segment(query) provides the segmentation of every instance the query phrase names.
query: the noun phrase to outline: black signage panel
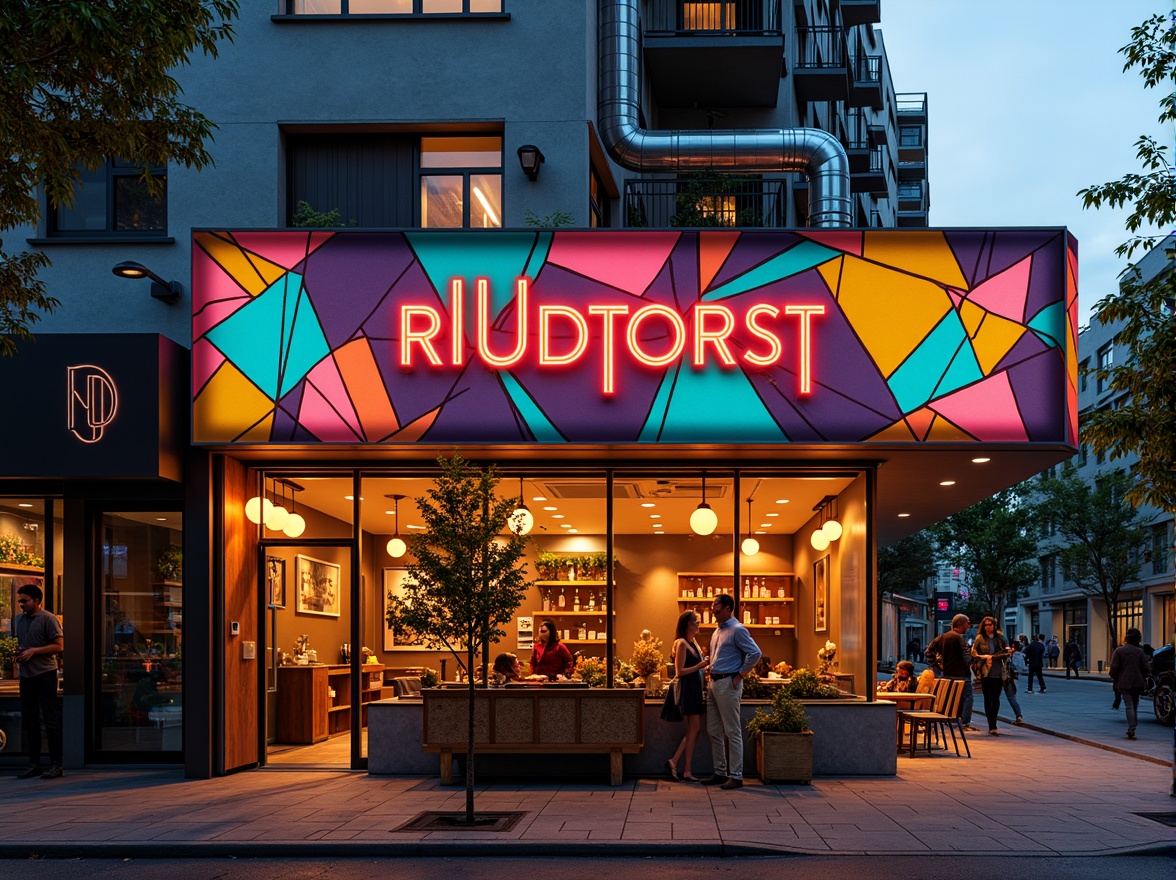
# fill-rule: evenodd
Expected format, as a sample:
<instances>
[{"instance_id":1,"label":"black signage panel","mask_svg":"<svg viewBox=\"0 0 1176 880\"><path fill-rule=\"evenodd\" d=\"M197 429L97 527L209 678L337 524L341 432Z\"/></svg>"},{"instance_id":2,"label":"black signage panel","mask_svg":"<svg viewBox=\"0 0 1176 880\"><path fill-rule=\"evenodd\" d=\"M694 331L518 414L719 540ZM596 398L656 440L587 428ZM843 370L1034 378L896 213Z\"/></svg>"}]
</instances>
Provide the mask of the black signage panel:
<instances>
[{"instance_id":1,"label":"black signage panel","mask_svg":"<svg viewBox=\"0 0 1176 880\"><path fill-rule=\"evenodd\" d=\"M4 428L0 433L0 477L57 478L149 478L182 479L182 446L188 435L187 418L188 350L157 334L38 334L34 341L22 341L15 357L0 357L0 411Z\"/></svg>"}]
</instances>

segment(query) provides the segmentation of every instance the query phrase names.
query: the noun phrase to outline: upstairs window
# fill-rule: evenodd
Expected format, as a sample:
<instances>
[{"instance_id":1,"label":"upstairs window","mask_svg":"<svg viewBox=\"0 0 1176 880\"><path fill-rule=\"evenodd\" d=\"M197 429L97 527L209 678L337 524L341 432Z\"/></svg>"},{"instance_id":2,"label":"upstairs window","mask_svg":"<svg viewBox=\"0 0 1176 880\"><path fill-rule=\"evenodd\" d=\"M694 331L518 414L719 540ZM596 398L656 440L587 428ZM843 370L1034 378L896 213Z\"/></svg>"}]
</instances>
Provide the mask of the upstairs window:
<instances>
[{"instance_id":1,"label":"upstairs window","mask_svg":"<svg viewBox=\"0 0 1176 880\"><path fill-rule=\"evenodd\" d=\"M122 235L165 236L167 231L166 169L161 166L151 166L148 173L164 188L159 197L152 196L142 176L142 166L117 159L109 159L95 170L80 168L73 206L50 207L48 213L48 231L51 236L87 236Z\"/></svg>"},{"instance_id":2,"label":"upstairs window","mask_svg":"<svg viewBox=\"0 0 1176 880\"><path fill-rule=\"evenodd\" d=\"M1102 375L1105 371L1110 370L1114 365L1112 345L1106 345L1098 350L1097 359L1099 374L1097 378L1097 393L1101 393L1105 391L1109 385L1109 377Z\"/></svg>"},{"instance_id":3,"label":"upstairs window","mask_svg":"<svg viewBox=\"0 0 1176 880\"><path fill-rule=\"evenodd\" d=\"M447 137L421 137L419 162L420 174L419 200L421 228L496 228L502 226L502 137L496 136Z\"/></svg>"},{"instance_id":4,"label":"upstairs window","mask_svg":"<svg viewBox=\"0 0 1176 880\"><path fill-rule=\"evenodd\" d=\"M451 15L489 13L502 13L504 0L287 0L282 5L286 14L301 15Z\"/></svg>"}]
</instances>

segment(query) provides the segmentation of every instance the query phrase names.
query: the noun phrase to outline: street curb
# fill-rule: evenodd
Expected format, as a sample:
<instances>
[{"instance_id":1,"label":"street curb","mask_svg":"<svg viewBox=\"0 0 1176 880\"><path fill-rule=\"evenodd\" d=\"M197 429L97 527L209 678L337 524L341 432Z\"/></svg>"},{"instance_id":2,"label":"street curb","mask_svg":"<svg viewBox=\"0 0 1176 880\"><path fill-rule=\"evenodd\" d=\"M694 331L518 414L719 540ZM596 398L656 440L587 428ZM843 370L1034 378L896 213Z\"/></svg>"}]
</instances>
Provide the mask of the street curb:
<instances>
[{"instance_id":1,"label":"street curb","mask_svg":"<svg viewBox=\"0 0 1176 880\"><path fill-rule=\"evenodd\" d=\"M1032 724L1024 721L1019 727L1032 730L1052 736L1099 749L1166 767L1171 767L1173 763L1169 760L1153 757L1077 736L1059 732ZM1014 721L1007 717L998 715L999 720L1011 725Z\"/></svg>"}]
</instances>

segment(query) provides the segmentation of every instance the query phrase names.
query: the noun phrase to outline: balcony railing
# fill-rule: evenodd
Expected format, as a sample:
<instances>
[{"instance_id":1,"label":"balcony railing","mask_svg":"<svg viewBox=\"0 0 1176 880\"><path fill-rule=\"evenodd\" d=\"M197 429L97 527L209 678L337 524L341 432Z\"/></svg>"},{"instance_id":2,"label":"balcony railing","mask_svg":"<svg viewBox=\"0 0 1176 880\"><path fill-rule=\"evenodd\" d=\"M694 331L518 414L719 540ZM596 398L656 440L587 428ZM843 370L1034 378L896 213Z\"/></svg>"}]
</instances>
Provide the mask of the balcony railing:
<instances>
[{"instance_id":1,"label":"balcony railing","mask_svg":"<svg viewBox=\"0 0 1176 880\"><path fill-rule=\"evenodd\" d=\"M927 93L896 93L896 104L900 125L908 120L926 122L927 112Z\"/></svg>"},{"instance_id":2,"label":"balcony railing","mask_svg":"<svg viewBox=\"0 0 1176 880\"><path fill-rule=\"evenodd\" d=\"M644 17L644 32L649 35L664 36L698 36L721 35L762 36L782 36L781 0L652 0Z\"/></svg>"},{"instance_id":3,"label":"balcony railing","mask_svg":"<svg viewBox=\"0 0 1176 880\"><path fill-rule=\"evenodd\" d=\"M798 54L796 69L819 69L824 70L842 68L846 66L844 33L837 27L798 27Z\"/></svg>"},{"instance_id":4,"label":"balcony railing","mask_svg":"<svg viewBox=\"0 0 1176 880\"><path fill-rule=\"evenodd\" d=\"M704 178L652 179L630 180L626 182L624 199L625 225L630 228L663 228L667 227L706 228L718 227L779 228L786 222L785 182L781 180L762 180L757 178L709 176Z\"/></svg>"}]
</instances>

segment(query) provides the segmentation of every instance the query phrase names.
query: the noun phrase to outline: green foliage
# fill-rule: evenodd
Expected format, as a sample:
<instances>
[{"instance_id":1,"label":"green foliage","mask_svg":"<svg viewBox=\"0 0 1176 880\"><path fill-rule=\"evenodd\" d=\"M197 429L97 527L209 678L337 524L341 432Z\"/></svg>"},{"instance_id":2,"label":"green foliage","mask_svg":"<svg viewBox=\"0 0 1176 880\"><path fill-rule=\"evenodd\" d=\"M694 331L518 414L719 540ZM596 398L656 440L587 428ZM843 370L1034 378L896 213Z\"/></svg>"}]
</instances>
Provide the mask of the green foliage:
<instances>
[{"instance_id":1,"label":"green foliage","mask_svg":"<svg viewBox=\"0 0 1176 880\"><path fill-rule=\"evenodd\" d=\"M760 182L757 178L734 177L716 172L701 172L689 175L689 179L680 183L676 196L676 212L668 221L671 227L703 228L712 227L757 227L762 224L757 204L761 202Z\"/></svg>"},{"instance_id":2,"label":"green foliage","mask_svg":"<svg viewBox=\"0 0 1176 880\"><path fill-rule=\"evenodd\" d=\"M0 562L5 562L43 568L44 564L43 558L30 551L16 535L1 535L0 540Z\"/></svg>"},{"instance_id":3,"label":"green foliage","mask_svg":"<svg viewBox=\"0 0 1176 880\"><path fill-rule=\"evenodd\" d=\"M18 640L14 637L0 636L0 678L6 677L11 671L12 664L15 658L18 644Z\"/></svg>"},{"instance_id":4,"label":"green foliage","mask_svg":"<svg viewBox=\"0 0 1176 880\"><path fill-rule=\"evenodd\" d=\"M1036 508L1039 519L1052 523L1058 544L1058 552L1065 578L1076 583L1085 594L1102 598L1110 646L1116 646L1116 619L1120 593L1129 584L1137 581L1143 551L1150 539L1148 524L1151 519L1138 513L1127 498L1134 481L1120 469L1101 475L1095 486L1091 486L1080 477L1074 468L1066 467L1060 476L1042 479L1038 484L1039 498Z\"/></svg>"},{"instance_id":5,"label":"green foliage","mask_svg":"<svg viewBox=\"0 0 1176 880\"><path fill-rule=\"evenodd\" d=\"M493 469L472 469L456 451L451 458L437 457L441 472L426 496L415 499L426 529L407 538L409 549L415 560L406 566L408 573L402 597L389 593L388 625L411 630L431 648L443 648L457 655L458 646L466 648L471 670L481 649L507 635L504 628L525 597L527 585L521 560L527 541L506 528L516 500L499 498L494 490L499 481Z\"/></svg>"},{"instance_id":6,"label":"green foliage","mask_svg":"<svg viewBox=\"0 0 1176 880\"><path fill-rule=\"evenodd\" d=\"M766 684L761 680L757 674L753 671L742 678L742 693L741 698L745 700L767 699L772 696L775 691L774 687Z\"/></svg>"},{"instance_id":7,"label":"green foliage","mask_svg":"<svg viewBox=\"0 0 1176 880\"><path fill-rule=\"evenodd\" d=\"M614 678L615 682L630 683L637 677L636 671L631 664L618 658L614 658Z\"/></svg>"},{"instance_id":8,"label":"green foliage","mask_svg":"<svg viewBox=\"0 0 1176 880\"><path fill-rule=\"evenodd\" d=\"M531 210L526 210L524 217L524 224L529 227L550 228L555 228L574 225L574 215L568 212L557 211L543 217L540 217Z\"/></svg>"},{"instance_id":9,"label":"green foliage","mask_svg":"<svg viewBox=\"0 0 1176 880\"><path fill-rule=\"evenodd\" d=\"M809 719L802 704L784 688L779 688L773 696L770 709L758 708L752 719L747 722L746 729L752 739L762 732L800 733L808 730Z\"/></svg>"},{"instance_id":10,"label":"green foliage","mask_svg":"<svg viewBox=\"0 0 1176 880\"><path fill-rule=\"evenodd\" d=\"M993 609L994 616L999 620L1007 603L1017 598L1022 588L1034 583L1038 575L1038 565L1027 561L1037 557L1037 533L1032 509L1023 499L1023 487L1015 487L1001 492L941 521L929 529L942 553L955 565L972 573L972 597L986 608Z\"/></svg>"},{"instance_id":11,"label":"green foliage","mask_svg":"<svg viewBox=\"0 0 1176 880\"><path fill-rule=\"evenodd\" d=\"M1095 303L1094 318L1105 325L1120 323L1113 341L1117 347L1126 349L1125 357L1116 356L1112 370L1092 371L1117 397L1116 403L1083 416L1080 435L1095 453L1114 460L1131 455L1138 456L1138 480L1130 491L1131 502L1171 510L1176 503L1176 461L1172 439L1176 434L1176 319L1171 305L1176 295L1176 281L1171 265L1145 276L1138 265L1130 263L1121 277L1120 288ZM1130 173L1117 180L1079 190L1084 208L1131 207L1125 225L1130 237L1115 250L1118 255L1130 259L1139 248L1149 248L1164 235L1140 234L1147 228L1168 232L1176 223L1176 174L1168 156L1168 147L1144 135L1135 142L1142 173ZM1159 122L1176 123L1176 28L1166 15L1156 14L1132 30L1130 42L1118 50L1126 59L1123 70L1139 69L1147 89L1161 88ZM1173 240L1169 236L1160 245L1170 247Z\"/></svg>"},{"instance_id":12,"label":"green foliage","mask_svg":"<svg viewBox=\"0 0 1176 880\"><path fill-rule=\"evenodd\" d=\"M291 226L299 228L333 228L357 225L353 219L345 223L342 218L341 211L337 208L324 212L316 211L307 201L299 201L291 218Z\"/></svg>"},{"instance_id":13,"label":"green foliage","mask_svg":"<svg viewBox=\"0 0 1176 880\"><path fill-rule=\"evenodd\" d=\"M161 553L157 565L157 573L163 581L181 581L183 568L182 559L182 546L172 544Z\"/></svg>"},{"instance_id":14,"label":"green foliage","mask_svg":"<svg viewBox=\"0 0 1176 880\"><path fill-rule=\"evenodd\" d=\"M937 563L935 555L935 545L931 535L925 530L903 538L891 545L880 548L877 553L878 585L880 593L896 593L911 594L922 589L924 580L937 574Z\"/></svg>"},{"instance_id":15,"label":"green foliage","mask_svg":"<svg viewBox=\"0 0 1176 880\"><path fill-rule=\"evenodd\" d=\"M840 689L833 685L823 683L813 670L806 668L801 668L794 671L790 682L780 688L788 695L795 700L808 699L828 699L839 698L841 694Z\"/></svg>"},{"instance_id":16,"label":"green foliage","mask_svg":"<svg viewBox=\"0 0 1176 880\"><path fill-rule=\"evenodd\" d=\"M215 126L200 113L180 101L181 90L172 73L198 51L215 58L220 41L233 39L231 21L237 16L239 0L142 0L116 3L71 1L6 3L0 22L0 151L6 158L0 171L0 234L22 226L36 226L41 218L37 187L43 186L47 202L56 207L72 205L80 168L95 169L113 156L143 166L142 184L153 199L161 195L163 183L148 173L148 166L173 163L199 170L213 161L205 146ZM12 355L17 340L31 338L30 327L60 305L36 275L51 263L44 253L8 253L0 250L0 353Z\"/></svg>"},{"instance_id":17,"label":"green foliage","mask_svg":"<svg viewBox=\"0 0 1176 880\"><path fill-rule=\"evenodd\" d=\"M440 683L440 675L438 671L426 666L420 674L421 688L430 688L437 687Z\"/></svg>"},{"instance_id":18,"label":"green foliage","mask_svg":"<svg viewBox=\"0 0 1176 880\"><path fill-rule=\"evenodd\" d=\"M607 679L605 662L601 658L586 656L582 656L577 659L574 671L574 675L579 677L582 681L590 687L603 687Z\"/></svg>"}]
</instances>

